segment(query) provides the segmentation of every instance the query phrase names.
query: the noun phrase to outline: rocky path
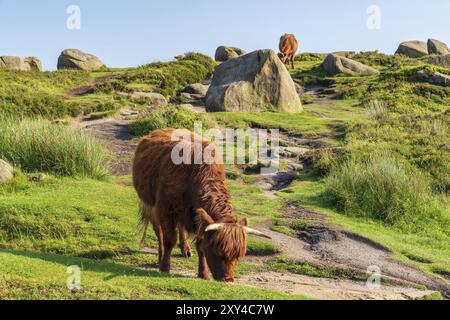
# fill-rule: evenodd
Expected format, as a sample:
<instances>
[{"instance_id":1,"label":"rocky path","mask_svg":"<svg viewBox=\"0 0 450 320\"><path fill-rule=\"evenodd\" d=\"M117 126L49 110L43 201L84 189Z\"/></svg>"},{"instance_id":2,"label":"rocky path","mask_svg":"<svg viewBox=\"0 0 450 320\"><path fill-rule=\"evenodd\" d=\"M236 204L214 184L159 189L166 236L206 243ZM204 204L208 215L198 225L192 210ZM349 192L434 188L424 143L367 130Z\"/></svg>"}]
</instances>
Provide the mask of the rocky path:
<instances>
[{"instance_id":1,"label":"rocky path","mask_svg":"<svg viewBox=\"0 0 450 320\"><path fill-rule=\"evenodd\" d=\"M302 294L319 299L353 300L358 299L413 299L427 296L434 291L416 289L420 284L432 290L440 291L449 296L450 292L448 284L424 273L416 268L394 261L390 252L381 246L367 239L347 232L343 229L328 222L325 216L294 204L286 204L282 213L285 219L300 220L305 223L304 230L300 230L297 237L293 237L273 231L270 224L263 224L256 227L270 235L274 244L280 248L281 252L299 263L306 263L320 268L329 267L359 276L358 278L367 277L367 272L370 267L379 267L384 279L389 281L390 285L383 284L381 288L375 289L367 286L365 281L358 280L317 278L289 273L268 272L249 274L236 280L239 284L292 294ZM114 154L110 172L115 175L131 175L131 164L136 145L130 127L131 121L121 115L120 117L91 121L85 121L75 124L82 129L88 130L101 139ZM308 141L293 137L285 136L281 139L288 141L287 146L281 148L280 153L282 159L286 164L286 170L269 175L260 176L256 182L267 197L277 198L276 192L290 184L296 175L303 167L297 158L309 150L324 146L318 141ZM273 258L271 257L248 257L246 262L260 265ZM181 275L195 276L192 271L180 270Z\"/></svg>"}]
</instances>

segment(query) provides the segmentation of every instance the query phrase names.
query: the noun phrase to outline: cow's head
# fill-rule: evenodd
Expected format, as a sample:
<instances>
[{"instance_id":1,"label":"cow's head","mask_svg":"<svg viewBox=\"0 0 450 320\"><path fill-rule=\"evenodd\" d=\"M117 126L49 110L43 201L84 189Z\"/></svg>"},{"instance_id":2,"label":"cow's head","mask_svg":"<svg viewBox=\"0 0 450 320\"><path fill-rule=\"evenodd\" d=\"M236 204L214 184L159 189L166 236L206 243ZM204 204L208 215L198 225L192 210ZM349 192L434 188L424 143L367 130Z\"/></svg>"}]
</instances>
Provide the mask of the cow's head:
<instances>
[{"instance_id":1,"label":"cow's head","mask_svg":"<svg viewBox=\"0 0 450 320\"><path fill-rule=\"evenodd\" d=\"M239 260L245 256L247 247L247 235L251 234L263 237L271 238L256 230L247 227L248 223L247 218L238 223L215 223L209 215L202 209L197 209L197 218L202 221L203 229L201 233L200 249L204 252L210 270L215 280L219 281L234 282L234 271Z\"/></svg>"},{"instance_id":2,"label":"cow's head","mask_svg":"<svg viewBox=\"0 0 450 320\"><path fill-rule=\"evenodd\" d=\"M288 56L286 54L282 53L278 53L278 56L283 63L285 64L287 62Z\"/></svg>"}]
</instances>

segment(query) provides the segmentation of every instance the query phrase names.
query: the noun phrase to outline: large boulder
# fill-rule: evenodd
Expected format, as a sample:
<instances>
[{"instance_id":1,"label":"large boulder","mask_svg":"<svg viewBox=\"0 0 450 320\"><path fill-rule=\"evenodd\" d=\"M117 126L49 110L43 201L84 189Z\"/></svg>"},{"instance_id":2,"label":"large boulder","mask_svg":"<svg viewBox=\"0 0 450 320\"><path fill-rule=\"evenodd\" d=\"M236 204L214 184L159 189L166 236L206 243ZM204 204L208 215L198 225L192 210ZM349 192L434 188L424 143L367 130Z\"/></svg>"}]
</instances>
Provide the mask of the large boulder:
<instances>
[{"instance_id":1,"label":"large boulder","mask_svg":"<svg viewBox=\"0 0 450 320\"><path fill-rule=\"evenodd\" d=\"M438 40L433 39L429 39L427 44L428 48L428 53L430 54L445 55L450 54L450 51L447 45L444 43Z\"/></svg>"},{"instance_id":2,"label":"large boulder","mask_svg":"<svg viewBox=\"0 0 450 320\"><path fill-rule=\"evenodd\" d=\"M235 47L219 46L221 47L218 47L215 53L215 60L219 62L224 62L241 56L246 54L247 53L243 50Z\"/></svg>"},{"instance_id":3,"label":"large boulder","mask_svg":"<svg viewBox=\"0 0 450 320\"><path fill-rule=\"evenodd\" d=\"M296 91L295 85L289 73L286 68L273 50L259 50L223 63L216 68L212 83L207 94L206 101L206 108L208 112L260 112L270 110L293 113L302 111L302 106L301 101Z\"/></svg>"},{"instance_id":4,"label":"large boulder","mask_svg":"<svg viewBox=\"0 0 450 320\"><path fill-rule=\"evenodd\" d=\"M435 56L431 58L427 61L427 63L442 67L450 69L450 54L446 54L448 55L441 55Z\"/></svg>"},{"instance_id":5,"label":"large boulder","mask_svg":"<svg viewBox=\"0 0 450 320\"><path fill-rule=\"evenodd\" d=\"M14 178L14 172L13 167L6 162L4 160L0 159L0 184L4 183Z\"/></svg>"},{"instance_id":6,"label":"large boulder","mask_svg":"<svg viewBox=\"0 0 450 320\"><path fill-rule=\"evenodd\" d=\"M333 54L329 54L325 60L322 65L323 69L330 75L344 74L355 75L368 75L379 74L379 71L373 68L348 58L339 55Z\"/></svg>"},{"instance_id":7,"label":"large boulder","mask_svg":"<svg viewBox=\"0 0 450 320\"><path fill-rule=\"evenodd\" d=\"M422 41L407 41L400 44L398 50L397 48L396 54L400 54L413 58L419 58L428 55L428 44Z\"/></svg>"},{"instance_id":8,"label":"large boulder","mask_svg":"<svg viewBox=\"0 0 450 320\"><path fill-rule=\"evenodd\" d=\"M58 70L67 69L73 69L91 71L95 71L101 69L104 65L100 59L95 56L81 51L77 49L67 49L62 52L58 60L58 67L57 65Z\"/></svg>"},{"instance_id":9,"label":"large boulder","mask_svg":"<svg viewBox=\"0 0 450 320\"><path fill-rule=\"evenodd\" d=\"M29 57L25 58L14 56L0 56L0 68L5 68L9 70L22 71L42 71L42 63L38 58L34 57Z\"/></svg>"}]
</instances>

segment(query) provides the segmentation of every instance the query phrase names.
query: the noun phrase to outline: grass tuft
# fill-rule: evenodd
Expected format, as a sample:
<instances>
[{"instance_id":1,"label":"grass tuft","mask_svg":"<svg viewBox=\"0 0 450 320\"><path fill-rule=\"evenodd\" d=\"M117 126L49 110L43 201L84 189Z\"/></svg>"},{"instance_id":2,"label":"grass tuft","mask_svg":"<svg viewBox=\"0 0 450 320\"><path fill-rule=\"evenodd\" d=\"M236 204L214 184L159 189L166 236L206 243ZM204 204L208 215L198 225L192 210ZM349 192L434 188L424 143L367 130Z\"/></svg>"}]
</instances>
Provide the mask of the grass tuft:
<instances>
[{"instance_id":1,"label":"grass tuft","mask_svg":"<svg viewBox=\"0 0 450 320\"><path fill-rule=\"evenodd\" d=\"M93 137L87 133L62 125L53 124L43 119L26 119L2 118L0 122L0 157L26 172L45 172L61 176L80 177L87 177L101 180L107 176L105 165L108 155L105 147Z\"/></svg>"}]
</instances>

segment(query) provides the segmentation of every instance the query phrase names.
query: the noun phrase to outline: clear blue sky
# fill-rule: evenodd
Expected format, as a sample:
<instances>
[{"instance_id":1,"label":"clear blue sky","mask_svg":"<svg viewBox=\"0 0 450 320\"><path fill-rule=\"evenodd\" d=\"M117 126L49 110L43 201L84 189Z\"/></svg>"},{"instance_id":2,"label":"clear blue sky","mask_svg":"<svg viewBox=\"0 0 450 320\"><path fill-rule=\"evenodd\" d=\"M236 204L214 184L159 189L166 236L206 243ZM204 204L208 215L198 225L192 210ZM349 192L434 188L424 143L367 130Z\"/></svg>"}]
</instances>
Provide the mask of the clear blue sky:
<instances>
[{"instance_id":1,"label":"clear blue sky","mask_svg":"<svg viewBox=\"0 0 450 320\"><path fill-rule=\"evenodd\" d=\"M341 50L378 50L392 54L401 41L416 39L425 40L431 37L450 43L450 0L307 0L225 0L71 0L0 0L0 55L38 56L43 62L46 69L55 69L59 53L66 48L78 48L97 55L110 67L135 66L157 60L170 60L176 55L189 51L197 51L213 55L216 47L223 44L237 46L249 51L262 48L277 48L279 37L285 33L295 33L300 40L300 51L325 52ZM81 8L81 30L71 30L66 29L67 7L73 3ZM381 30L369 30L366 23L368 18L367 8L374 4L381 8Z\"/></svg>"}]
</instances>

